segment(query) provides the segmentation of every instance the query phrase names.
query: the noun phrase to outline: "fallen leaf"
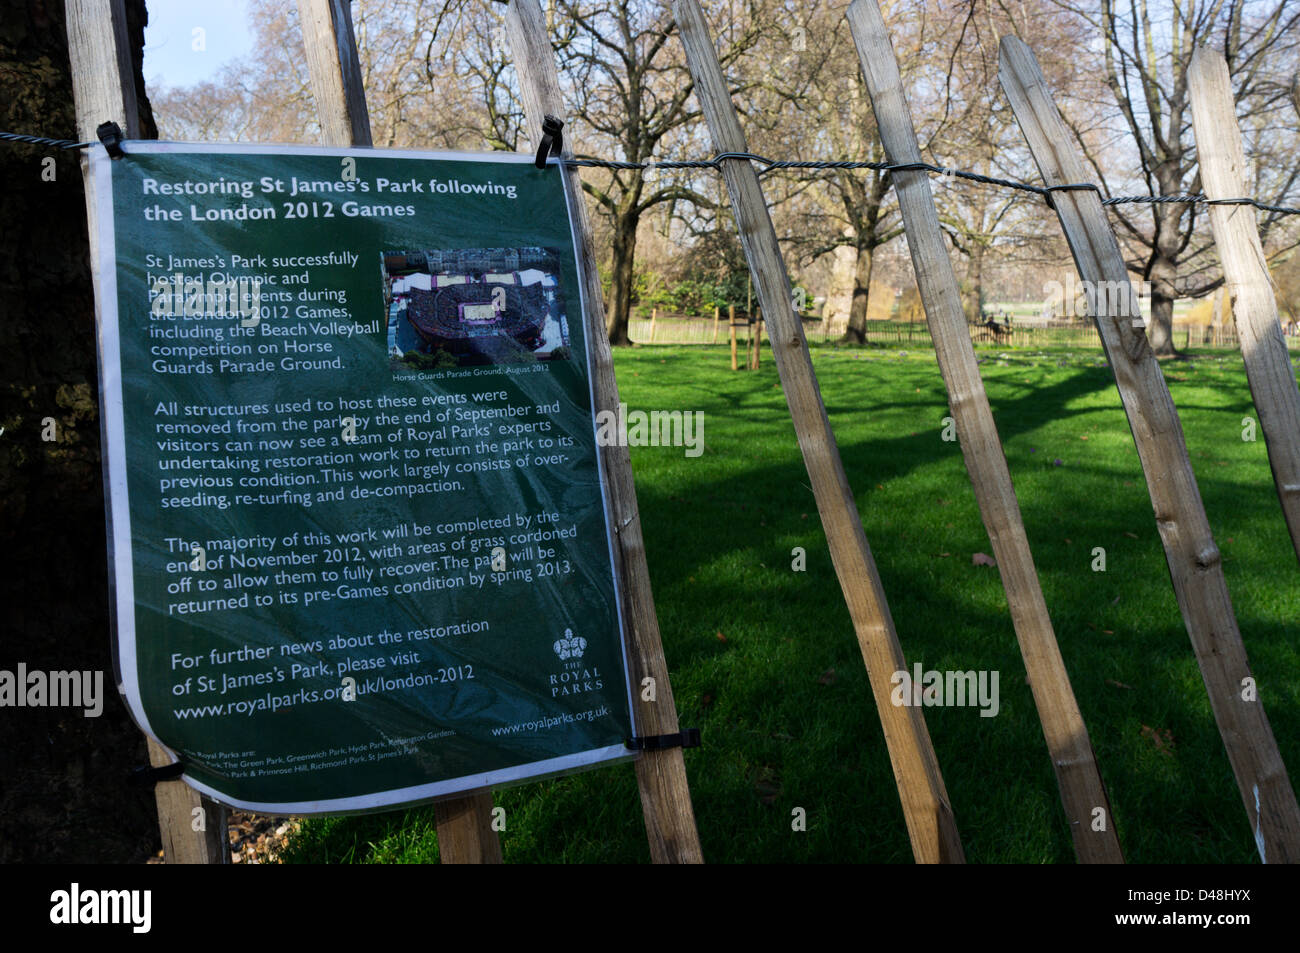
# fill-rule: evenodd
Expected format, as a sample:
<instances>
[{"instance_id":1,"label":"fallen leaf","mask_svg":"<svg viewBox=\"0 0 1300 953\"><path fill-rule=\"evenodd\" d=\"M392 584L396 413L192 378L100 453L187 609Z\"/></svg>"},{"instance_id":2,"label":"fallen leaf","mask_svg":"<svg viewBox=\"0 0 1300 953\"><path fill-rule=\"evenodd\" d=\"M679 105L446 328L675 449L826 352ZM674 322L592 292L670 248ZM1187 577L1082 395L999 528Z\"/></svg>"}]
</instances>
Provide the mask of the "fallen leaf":
<instances>
[{"instance_id":1,"label":"fallen leaf","mask_svg":"<svg viewBox=\"0 0 1300 953\"><path fill-rule=\"evenodd\" d=\"M1136 534L1126 531L1125 530L1124 535L1134 539L1138 539L1139 538Z\"/></svg>"},{"instance_id":2,"label":"fallen leaf","mask_svg":"<svg viewBox=\"0 0 1300 953\"><path fill-rule=\"evenodd\" d=\"M983 553L975 553L972 557L972 564L976 566L996 566L996 561L991 557Z\"/></svg>"},{"instance_id":3,"label":"fallen leaf","mask_svg":"<svg viewBox=\"0 0 1300 953\"><path fill-rule=\"evenodd\" d=\"M1164 754L1171 755L1174 744L1174 739L1170 730L1166 729L1161 730L1142 725L1141 735L1151 739L1156 748Z\"/></svg>"},{"instance_id":4,"label":"fallen leaf","mask_svg":"<svg viewBox=\"0 0 1300 953\"><path fill-rule=\"evenodd\" d=\"M719 630L716 634L717 639L721 642L725 643L728 641L726 636Z\"/></svg>"},{"instance_id":5,"label":"fallen leaf","mask_svg":"<svg viewBox=\"0 0 1300 953\"><path fill-rule=\"evenodd\" d=\"M762 803L770 805L775 803L781 791L780 780L775 770L767 766L762 766L755 771L754 782L754 787Z\"/></svg>"},{"instance_id":6,"label":"fallen leaf","mask_svg":"<svg viewBox=\"0 0 1300 953\"><path fill-rule=\"evenodd\" d=\"M1132 689L1132 686L1123 683L1109 678L1105 680L1107 684L1124 689Z\"/></svg>"},{"instance_id":7,"label":"fallen leaf","mask_svg":"<svg viewBox=\"0 0 1300 953\"><path fill-rule=\"evenodd\" d=\"M1079 439L1085 441L1086 441L1090 438L1086 435L1081 435Z\"/></svg>"},{"instance_id":8,"label":"fallen leaf","mask_svg":"<svg viewBox=\"0 0 1300 953\"><path fill-rule=\"evenodd\" d=\"M833 685L837 680L837 676L833 667L828 669L818 678L818 682L823 685Z\"/></svg>"}]
</instances>

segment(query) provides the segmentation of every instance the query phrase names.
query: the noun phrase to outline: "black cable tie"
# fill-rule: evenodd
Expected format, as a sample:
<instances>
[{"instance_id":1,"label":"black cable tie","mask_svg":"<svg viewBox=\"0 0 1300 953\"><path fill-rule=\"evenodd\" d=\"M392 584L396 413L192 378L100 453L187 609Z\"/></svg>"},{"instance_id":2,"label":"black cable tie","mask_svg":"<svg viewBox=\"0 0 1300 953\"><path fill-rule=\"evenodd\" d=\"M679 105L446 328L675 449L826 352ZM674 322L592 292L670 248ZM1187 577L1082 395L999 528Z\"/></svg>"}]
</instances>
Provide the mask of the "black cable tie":
<instances>
[{"instance_id":1,"label":"black cable tie","mask_svg":"<svg viewBox=\"0 0 1300 953\"><path fill-rule=\"evenodd\" d=\"M742 159L760 162L766 166L770 166L774 165L774 161L762 156L750 153L730 152L724 152L713 155L712 164L721 169L721 160L726 159Z\"/></svg>"},{"instance_id":2,"label":"black cable tie","mask_svg":"<svg viewBox=\"0 0 1300 953\"><path fill-rule=\"evenodd\" d=\"M563 121L547 113L544 117L542 129L542 135L535 158L535 164L538 169L545 169L547 158L553 154L558 155L562 152L563 142L562 133Z\"/></svg>"},{"instance_id":3,"label":"black cable tie","mask_svg":"<svg viewBox=\"0 0 1300 953\"><path fill-rule=\"evenodd\" d=\"M175 780L181 777L184 771L184 766L182 762L178 761L170 764L158 767L138 767L132 771L129 779L131 786L153 788L158 782Z\"/></svg>"},{"instance_id":4,"label":"black cable tie","mask_svg":"<svg viewBox=\"0 0 1300 953\"><path fill-rule=\"evenodd\" d=\"M1227 198L1225 199L1209 199L1205 200L1205 204L1212 205L1247 205L1256 206L1256 201L1250 198Z\"/></svg>"},{"instance_id":5,"label":"black cable tie","mask_svg":"<svg viewBox=\"0 0 1300 953\"><path fill-rule=\"evenodd\" d=\"M937 167L928 163L922 162L912 162L908 163L891 164L885 168L891 173L901 171L916 171L939 172L944 171Z\"/></svg>"},{"instance_id":6,"label":"black cable tie","mask_svg":"<svg viewBox=\"0 0 1300 953\"><path fill-rule=\"evenodd\" d=\"M1097 193L1100 199L1101 193L1100 188L1094 183L1071 183L1056 185L1046 186L1041 189L1043 195L1048 206L1055 211L1056 207L1051 194L1056 191L1068 191L1091 190Z\"/></svg>"},{"instance_id":7,"label":"black cable tie","mask_svg":"<svg viewBox=\"0 0 1300 953\"><path fill-rule=\"evenodd\" d=\"M105 147L110 157L114 159L123 158L125 154L121 146L123 135L120 125L110 120L99 125L96 130L97 137Z\"/></svg>"},{"instance_id":8,"label":"black cable tie","mask_svg":"<svg viewBox=\"0 0 1300 953\"><path fill-rule=\"evenodd\" d=\"M628 749L647 751L665 750L679 747L684 748L693 748L701 746L701 733L699 728L691 728L672 734L634 737L626 740L625 745Z\"/></svg>"}]
</instances>

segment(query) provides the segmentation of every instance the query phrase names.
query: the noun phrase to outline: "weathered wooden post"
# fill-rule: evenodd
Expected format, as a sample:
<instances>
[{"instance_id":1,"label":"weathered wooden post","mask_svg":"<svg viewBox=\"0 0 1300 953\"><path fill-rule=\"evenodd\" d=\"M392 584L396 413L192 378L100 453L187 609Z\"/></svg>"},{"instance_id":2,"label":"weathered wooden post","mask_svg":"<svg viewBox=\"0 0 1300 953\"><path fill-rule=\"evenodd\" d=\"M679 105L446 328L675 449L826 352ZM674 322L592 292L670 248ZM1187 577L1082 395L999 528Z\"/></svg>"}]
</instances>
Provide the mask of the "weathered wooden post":
<instances>
[{"instance_id":1,"label":"weathered wooden post","mask_svg":"<svg viewBox=\"0 0 1300 953\"><path fill-rule=\"evenodd\" d=\"M1256 688L1224 578L1220 553L1215 543L1194 476L1176 409L1141 324L1126 265L1095 186L1076 188L1090 182L1072 138L1053 101L1032 50L1016 37L1006 36L1001 40L999 78L1047 186L1052 189L1053 203L1082 279L1093 289L1124 289L1120 296L1094 292L1094 318L1126 412L1149 490L1173 585L1261 857L1266 862L1300 862L1300 809Z\"/></svg>"},{"instance_id":2,"label":"weathered wooden post","mask_svg":"<svg viewBox=\"0 0 1300 953\"><path fill-rule=\"evenodd\" d=\"M960 862L965 859L951 807L920 707L893 705L891 676L907 667L819 391L800 322L792 309L790 285L757 175L747 158L724 158L721 163L743 247L763 311L772 325L771 345L827 539L830 554L853 621L887 743L916 860L920 862ZM705 20L696 0L673 0L672 7L702 110L718 153L746 153L748 148Z\"/></svg>"},{"instance_id":3,"label":"weathered wooden post","mask_svg":"<svg viewBox=\"0 0 1300 953\"><path fill-rule=\"evenodd\" d=\"M641 688L633 708L639 736L674 735L680 730L653 600L627 446L600 447L599 455L616 542L613 548L615 570L619 580L620 608L628 641L628 659L632 685ZM635 764L652 860L662 862L703 862L681 747L646 750ZM529 130L539 136L545 115L562 116L564 107L553 53L539 0L510 0L506 13L507 36L518 74ZM578 270L583 287L584 323L588 348L592 350L594 411L617 413L619 400L602 301L602 289L592 249L591 233L578 169L564 166L556 171L563 179L573 217ZM572 136L564 136L563 157L571 157Z\"/></svg>"},{"instance_id":4,"label":"weathered wooden post","mask_svg":"<svg viewBox=\"0 0 1300 953\"><path fill-rule=\"evenodd\" d=\"M729 328L731 355L731 369L734 371L738 370L738 358L735 315L735 306L733 304L729 306Z\"/></svg>"},{"instance_id":5,"label":"weathered wooden post","mask_svg":"<svg viewBox=\"0 0 1300 953\"><path fill-rule=\"evenodd\" d=\"M1056 638L1041 589L1011 478L976 360L961 303L960 290L947 252L925 170L891 172L901 209L908 244L960 446L997 563L1079 860L1094 863L1123 861L1108 798ZM922 159L896 60L877 0L854 0L847 13L883 145L891 164L921 163Z\"/></svg>"},{"instance_id":6,"label":"weathered wooden post","mask_svg":"<svg viewBox=\"0 0 1300 953\"><path fill-rule=\"evenodd\" d=\"M319 109L323 141L328 145L369 147L372 143L368 112L349 5L345 0L298 0L306 53L314 93ZM492 795L488 791L473 793L437 804L435 813L440 860L445 863L501 863L502 857L498 835L491 827Z\"/></svg>"},{"instance_id":7,"label":"weathered wooden post","mask_svg":"<svg viewBox=\"0 0 1300 953\"><path fill-rule=\"evenodd\" d=\"M1246 164L1240 129L1236 120L1228 66L1221 53L1203 47L1194 51L1188 75L1200 176L1205 195L1210 199L1209 217L1224 276L1236 328L1247 376L1267 449L1276 488L1296 554L1300 560L1300 392L1284 336L1252 206L1232 202L1246 194L1244 175Z\"/></svg>"},{"instance_id":8,"label":"weathered wooden post","mask_svg":"<svg viewBox=\"0 0 1300 953\"><path fill-rule=\"evenodd\" d=\"M106 120L118 123L127 138L140 138L140 126L128 46L125 10L121 0L67 0L66 16L78 135L82 141L95 141L97 127ZM178 779L159 781L154 788L165 861L169 863L226 864L230 862L226 810ZM102 326L103 292L99 282L98 195L90 170L88 154L83 152L81 161L87 209L96 327ZM108 565L110 591L114 591L113 528L108 496L108 442L104 435L104 414L100 414L103 453L107 534L110 549ZM151 767L159 768L174 762L167 750L150 738L146 739ZM116 611L110 600L110 625L116 628ZM201 819L203 830L193 830Z\"/></svg>"}]
</instances>

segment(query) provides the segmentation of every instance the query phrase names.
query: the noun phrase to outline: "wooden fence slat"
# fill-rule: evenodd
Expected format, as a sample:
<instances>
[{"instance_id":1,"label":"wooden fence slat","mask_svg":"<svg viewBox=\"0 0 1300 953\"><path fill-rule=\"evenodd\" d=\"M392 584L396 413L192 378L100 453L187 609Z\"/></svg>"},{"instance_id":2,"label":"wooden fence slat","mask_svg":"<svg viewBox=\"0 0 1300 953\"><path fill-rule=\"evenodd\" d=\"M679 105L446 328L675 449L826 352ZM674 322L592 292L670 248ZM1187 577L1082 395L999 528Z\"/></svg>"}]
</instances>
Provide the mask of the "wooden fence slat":
<instances>
[{"instance_id":1,"label":"wooden fence slat","mask_svg":"<svg viewBox=\"0 0 1300 953\"><path fill-rule=\"evenodd\" d=\"M444 864L498 864L503 861L498 834L492 828L493 795L489 789L457 798L436 802L434 806L440 862Z\"/></svg>"},{"instance_id":2,"label":"wooden fence slat","mask_svg":"<svg viewBox=\"0 0 1300 953\"><path fill-rule=\"evenodd\" d=\"M368 147L372 145L370 125L349 6L344 0L297 0L313 89L320 115L323 142L328 145ZM435 804L435 819L441 861L452 863L501 863L502 857L498 834L491 828L492 794L485 790Z\"/></svg>"},{"instance_id":3,"label":"wooden fence slat","mask_svg":"<svg viewBox=\"0 0 1300 953\"><path fill-rule=\"evenodd\" d=\"M78 137L83 141L95 140L98 124L109 120L117 122L127 138L140 138L140 126L128 42L125 11L121 0L68 0L65 7ZM230 863L225 809L179 780L159 782L154 789L165 862L170 863ZM99 285L100 264L97 243L97 192L90 171L88 153L83 152L81 161L86 199L96 327L102 327L103 292ZM107 535L110 548L107 560L110 590L115 595L112 516L110 506L107 440L104 431L105 414L100 415ZM151 738L146 741L152 767L173 763L173 755ZM200 833L193 830L194 808L203 810L206 830ZM116 611L110 598L110 626L116 631Z\"/></svg>"},{"instance_id":4,"label":"wooden fence slat","mask_svg":"<svg viewBox=\"0 0 1300 953\"><path fill-rule=\"evenodd\" d=\"M636 700L634 713L639 735L675 734L680 730L656 615L638 512L629 451L626 446L600 447L599 455L616 542L613 548L616 573L620 580L620 610L628 642L628 660ZM681 748L642 752L635 765L651 856L655 863L699 863L703 860ZM505 13L508 41L518 75L529 131L537 138L546 114L563 118L564 109L555 60L539 0L511 0ZM577 168L560 169L574 219L578 270L582 284L586 346L592 351L594 410L616 412L619 402L598 271L592 251L591 231ZM645 701L642 688L653 678L654 701ZM565 129L564 156L571 156L572 135Z\"/></svg>"},{"instance_id":5,"label":"wooden fence slat","mask_svg":"<svg viewBox=\"0 0 1300 953\"><path fill-rule=\"evenodd\" d=\"M1121 863L1123 859L1107 795L1047 610L1008 467L977 364L955 274L945 246L927 174L919 170L892 174L918 283L961 448L995 556L1079 861L1091 863ZM854 0L847 14L884 147L890 163L922 162L893 47L876 0ZM1100 831L1094 823L1098 807L1104 812Z\"/></svg>"},{"instance_id":6,"label":"wooden fence slat","mask_svg":"<svg viewBox=\"0 0 1300 953\"><path fill-rule=\"evenodd\" d=\"M790 284L756 172L748 160L726 159L722 165L741 240L762 310L771 326L770 341L832 557L861 648L892 763L915 858L919 862L962 862L964 856L956 824L920 707L891 704L892 673L908 670L820 394L800 322L793 310ZM717 152L747 152L747 145L705 20L696 0L673 0L672 7L698 97Z\"/></svg>"},{"instance_id":7,"label":"wooden fence slat","mask_svg":"<svg viewBox=\"0 0 1300 953\"><path fill-rule=\"evenodd\" d=\"M731 358L731 370L734 371L738 370L738 357L736 327L735 316L735 305L729 305L729 327Z\"/></svg>"},{"instance_id":8,"label":"wooden fence slat","mask_svg":"<svg viewBox=\"0 0 1300 953\"><path fill-rule=\"evenodd\" d=\"M1126 412L1149 489L1173 585L1261 857L1266 862L1300 862L1300 810L1261 701L1242 688L1251 673L1223 573L1220 553L1213 539L1183 437L1182 428L1159 365L1141 328L1125 262L1097 192L1088 190L1055 191L1054 205L1081 277L1095 289L1125 288L1127 300L1111 301L1112 295L1093 294L1103 305L1094 316ZM1016 37L1006 36L1001 40L999 78L1047 186L1090 181L1031 49Z\"/></svg>"},{"instance_id":9,"label":"wooden fence slat","mask_svg":"<svg viewBox=\"0 0 1300 953\"><path fill-rule=\"evenodd\" d=\"M373 143L361 71L348 0L297 0L309 72L318 107L323 143L368 147Z\"/></svg>"},{"instance_id":10,"label":"wooden fence slat","mask_svg":"<svg viewBox=\"0 0 1300 953\"><path fill-rule=\"evenodd\" d=\"M1249 384L1265 441L1277 492L1296 554L1300 560L1300 397L1256 223L1255 209L1248 205L1210 205L1209 219L1224 273ZM1244 174L1246 164L1227 64L1221 53L1202 47L1193 54L1188 76L1200 175L1205 195L1213 201L1247 196Z\"/></svg>"},{"instance_id":11,"label":"wooden fence slat","mask_svg":"<svg viewBox=\"0 0 1300 953\"><path fill-rule=\"evenodd\" d=\"M203 795L180 780L157 782L154 791L160 822L164 862L170 864L227 864L231 862L228 834L228 813L226 807ZM175 760L167 749L153 739L147 738L150 766L162 768ZM204 830L193 830L196 808L202 812Z\"/></svg>"}]
</instances>

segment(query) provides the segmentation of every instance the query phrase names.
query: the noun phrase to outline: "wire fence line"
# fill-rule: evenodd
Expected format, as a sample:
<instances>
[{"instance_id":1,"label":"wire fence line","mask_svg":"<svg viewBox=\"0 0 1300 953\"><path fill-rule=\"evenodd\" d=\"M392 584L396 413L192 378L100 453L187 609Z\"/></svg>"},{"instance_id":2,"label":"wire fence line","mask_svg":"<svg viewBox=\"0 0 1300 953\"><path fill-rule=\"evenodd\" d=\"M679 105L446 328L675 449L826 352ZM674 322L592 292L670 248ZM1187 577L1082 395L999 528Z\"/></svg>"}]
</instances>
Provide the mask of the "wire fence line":
<instances>
[{"instance_id":1,"label":"wire fence line","mask_svg":"<svg viewBox=\"0 0 1300 953\"><path fill-rule=\"evenodd\" d=\"M585 156L559 159L565 166L605 168L614 170L703 169L721 171L723 160L736 159L753 161L760 165L759 176L781 169L846 170L866 169L891 172L920 171L1041 195L1051 206L1054 192L1087 190L1102 195L1101 187L1091 182L1042 186L945 167L923 162L901 163L837 160L774 160L757 154L725 152L716 154L710 159L633 162ZM1164 204L1171 203L1249 205L1262 211L1284 214L1300 214L1300 208L1265 204L1253 198L1210 199L1203 195L1178 194L1161 196L1141 195L1101 198L1104 206L1139 203ZM82 142L0 131L0 141L43 146L60 149L80 149L95 145L95 141Z\"/></svg>"},{"instance_id":2,"label":"wire fence line","mask_svg":"<svg viewBox=\"0 0 1300 953\"><path fill-rule=\"evenodd\" d=\"M1071 347L1101 349L1101 340L1093 324L1029 326L1014 324L1009 325L969 324L971 339L978 346L1013 349ZM711 316L660 314L654 317L635 315L629 319L629 338L641 345L716 345L723 347L729 344L729 323L725 312L716 324ZM888 320L866 321L864 340L869 344L931 348L933 344L926 321ZM1218 325L1179 324L1174 327L1174 344L1185 349L1210 348L1238 349L1239 341L1234 327L1228 324ZM802 323L806 339L811 343L830 344L842 340L848 319L804 319ZM739 315L736 328L738 342L748 341L756 328ZM1290 350L1300 350L1300 337L1290 333L1284 338Z\"/></svg>"}]
</instances>

